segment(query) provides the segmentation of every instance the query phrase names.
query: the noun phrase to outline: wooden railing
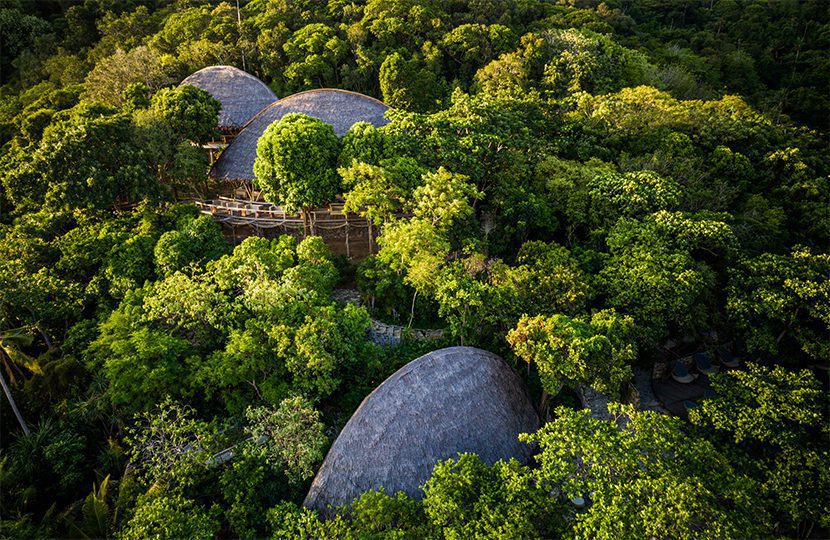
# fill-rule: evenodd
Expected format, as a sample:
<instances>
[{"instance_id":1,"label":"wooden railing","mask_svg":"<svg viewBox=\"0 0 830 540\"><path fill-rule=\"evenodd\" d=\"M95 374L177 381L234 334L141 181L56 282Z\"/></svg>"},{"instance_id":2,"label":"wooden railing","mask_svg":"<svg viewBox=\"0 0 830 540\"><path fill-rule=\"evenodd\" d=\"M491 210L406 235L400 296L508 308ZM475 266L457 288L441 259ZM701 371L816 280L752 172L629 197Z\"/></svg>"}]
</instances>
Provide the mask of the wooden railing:
<instances>
[{"instance_id":1,"label":"wooden railing","mask_svg":"<svg viewBox=\"0 0 830 540\"><path fill-rule=\"evenodd\" d=\"M333 203L325 207L317 208L307 211L305 221L302 215L297 213L288 213L281 207L265 202L219 197L212 200L195 200L194 203L203 213L212 215L217 221L235 224L248 224L260 226L294 224L314 226L341 225L347 223L358 226L368 226L367 219L353 213L343 214L343 204Z\"/></svg>"},{"instance_id":2,"label":"wooden railing","mask_svg":"<svg viewBox=\"0 0 830 540\"><path fill-rule=\"evenodd\" d=\"M277 230L300 237L318 235L328 241L344 243L345 255L352 256L352 243L361 238L369 244L363 248L363 252L374 253L375 226L368 220L355 213L343 213L343 203L334 203L307 211L305 218L300 214L286 212L282 207L267 202L226 197L218 197L211 200L196 200L192 201L203 214L211 215L215 221L230 228L233 244L237 242L237 227L250 228L256 236L268 236L267 230Z\"/></svg>"}]
</instances>

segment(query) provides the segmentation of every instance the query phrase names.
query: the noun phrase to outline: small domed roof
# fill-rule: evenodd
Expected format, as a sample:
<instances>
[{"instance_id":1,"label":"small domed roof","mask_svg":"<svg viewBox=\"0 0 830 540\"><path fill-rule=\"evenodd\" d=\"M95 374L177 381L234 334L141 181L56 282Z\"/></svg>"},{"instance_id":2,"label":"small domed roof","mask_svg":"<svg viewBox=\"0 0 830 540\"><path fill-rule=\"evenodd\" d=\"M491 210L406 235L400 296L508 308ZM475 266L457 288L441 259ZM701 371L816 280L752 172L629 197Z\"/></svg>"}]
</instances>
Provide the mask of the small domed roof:
<instances>
[{"instance_id":1,"label":"small domed roof","mask_svg":"<svg viewBox=\"0 0 830 540\"><path fill-rule=\"evenodd\" d=\"M255 160L258 140L270 125L290 113L302 113L319 119L332 126L338 136L344 135L353 124L362 121L369 122L378 127L389 123L384 115L389 108L377 99L358 93L336 89L317 89L294 94L274 102L257 114L222 153L210 172L211 176L227 180L254 180L253 165Z\"/></svg>"},{"instance_id":2,"label":"small domed roof","mask_svg":"<svg viewBox=\"0 0 830 540\"><path fill-rule=\"evenodd\" d=\"M502 459L515 458L524 463L531 457L532 448L518 440L519 433L533 432L539 427L539 420L522 381L515 372L494 354L473 347L451 347L432 352L414 360L396 372L366 397L333 444L309 490L303 505L326 513L329 506L336 507L349 503L366 491L383 487L387 493L402 491L411 497L423 497L421 487L430 476L436 463L464 452L476 452L488 465Z\"/></svg>"},{"instance_id":3,"label":"small domed roof","mask_svg":"<svg viewBox=\"0 0 830 540\"><path fill-rule=\"evenodd\" d=\"M268 86L257 78L235 67L219 65L207 67L195 72L182 81L181 85L189 84L200 88L208 92L223 105L219 117L219 127L227 129L240 129L246 124L260 111L278 99Z\"/></svg>"}]
</instances>

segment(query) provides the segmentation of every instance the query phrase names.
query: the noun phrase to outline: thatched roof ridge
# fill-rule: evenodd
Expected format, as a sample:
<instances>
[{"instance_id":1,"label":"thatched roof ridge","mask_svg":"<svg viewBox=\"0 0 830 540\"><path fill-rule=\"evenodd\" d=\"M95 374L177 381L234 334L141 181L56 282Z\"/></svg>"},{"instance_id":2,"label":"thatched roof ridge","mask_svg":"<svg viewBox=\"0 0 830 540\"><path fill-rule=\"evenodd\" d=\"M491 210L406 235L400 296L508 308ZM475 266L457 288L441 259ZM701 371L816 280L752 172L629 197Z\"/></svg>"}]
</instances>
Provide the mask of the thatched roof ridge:
<instances>
[{"instance_id":1,"label":"thatched roof ridge","mask_svg":"<svg viewBox=\"0 0 830 540\"><path fill-rule=\"evenodd\" d=\"M424 496L421 487L430 476L436 463L464 452L475 452L488 464L513 457L524 463L530 458L533 449L518 440L519 433L536 431L540 422L523 383L516 373L494 354L473 347L451 347L432 352L412 361L391 376L366 397L344 428L331 448L311 486L303 505L329 514L328 506L336 507L350 502L367 490L383 487L387 493L402 491L415 499Z\"/></svg>"},{"instance_id":2,"label":"thatched roof ridge","mask_svg":"<svg viewBox=\"0 0 830 540\"><path fill-rule=\"evenodd\" d=\"M257 142L269 125L290 113L301 113L317 118L333 126L335 133L339 136L344 135L353 124L362 121L367 121L378 127L389 123L384 115L389 108L379 100L359 93L337 89L315 89L291 95L272 103L253 117L228 147L223 152L211 170L211 176L228 180L254 180L253 166L256 156Z\"/></svg>"},{"instance_id":3,"label":"thatched roof ridge","mask_svg":"<svg viewBox=\"0 0 830 540\"><path fill-rule=\"evenodd\" d=\"M181 84L188 84L196 86L208 92L223 105L219 117L219 127L223 129L240 129L250 121L257 113L278 99L266 84L254 76L232 66L218 65L207 67L195 72L183 80Z\"/></svg>"}]
</instances>

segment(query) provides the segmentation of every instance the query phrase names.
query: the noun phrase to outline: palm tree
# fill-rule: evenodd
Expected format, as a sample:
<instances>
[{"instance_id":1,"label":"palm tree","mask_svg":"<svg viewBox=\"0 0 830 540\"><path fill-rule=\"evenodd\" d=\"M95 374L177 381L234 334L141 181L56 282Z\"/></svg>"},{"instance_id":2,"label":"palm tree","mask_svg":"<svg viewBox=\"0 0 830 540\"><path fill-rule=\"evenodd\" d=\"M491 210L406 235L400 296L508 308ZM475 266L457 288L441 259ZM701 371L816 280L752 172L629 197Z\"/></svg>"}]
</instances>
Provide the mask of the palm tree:
<instances>
[{"instance_id":1,"label":"palm tree","mask_svg":"<svg viewBox=\"0 0 830 540\"><path fill-rule=\"evenodd\" d=\"M40 373L40 367L37 360L21 351L21 348L31 345L33 339L28 326L19 328L0 331L0 362L11 380L12 384L16 384L15 370L20 373L20 365L33 372ZM29 435L30 431L19 410L4 376L0 369L0 383L12 409L25 434Z\"/></svg>"}]
</instances>

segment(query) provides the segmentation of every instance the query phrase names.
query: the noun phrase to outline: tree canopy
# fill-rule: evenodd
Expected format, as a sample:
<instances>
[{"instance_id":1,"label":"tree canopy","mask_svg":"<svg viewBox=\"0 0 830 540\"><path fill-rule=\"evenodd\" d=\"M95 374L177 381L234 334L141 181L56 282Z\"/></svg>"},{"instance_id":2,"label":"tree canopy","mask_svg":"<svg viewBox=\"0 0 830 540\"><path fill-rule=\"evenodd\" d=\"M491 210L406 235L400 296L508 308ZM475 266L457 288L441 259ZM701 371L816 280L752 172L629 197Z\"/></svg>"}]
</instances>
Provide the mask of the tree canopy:
<instances>
[{"instance_id":1,"label":"tree canopy","mask_svg":"<svg viewBox=\"0 0 830 540\"><path fill-rule=\"evenodd\" d=\"M0 402L0 538L742 538L830 538L827 370L830 353L830 129L828 11L821 0L558 1L526 0L209 1L5 0L0 7ZM521 377L542 423L521 438L538 449L535 462L487 461L472 451L438 461L416 497L374 489L345 505L319 512L299 507L330 445L366 396L413 358L452 345L472 345L497 354ZM207 66L233 66L262 81L279 97L328 86L386 101L386 125L357 122L344 133L307 114L289 114L267 127L256 148L253 186L218 180L207 173L231 132L216 130L222 104L208 92L180 81ZM273 222L253 227L196 203L244 194L304 215L305 228ZM351 212L348 232L313 220L320 206ZM685 386L671 378L688 367L697 378ZM347 233L367 249L339 250ZM669 402L665 387L689 399Z\"/></svg>"},{"instance_id":2,"label":"tree canopy","mask_svg":"<svg viewBox=\"0 0 830 540\"><path fill-rule=\"evenodd\" d=\"M259 186L270 201L280 204L289 212L321 205L334 197L339 187L339 180L335 169L340 150L340 144L331 126L315 118L292 112L269 126L258 141L254 172Z\"/></svg>"}]
</instances>

